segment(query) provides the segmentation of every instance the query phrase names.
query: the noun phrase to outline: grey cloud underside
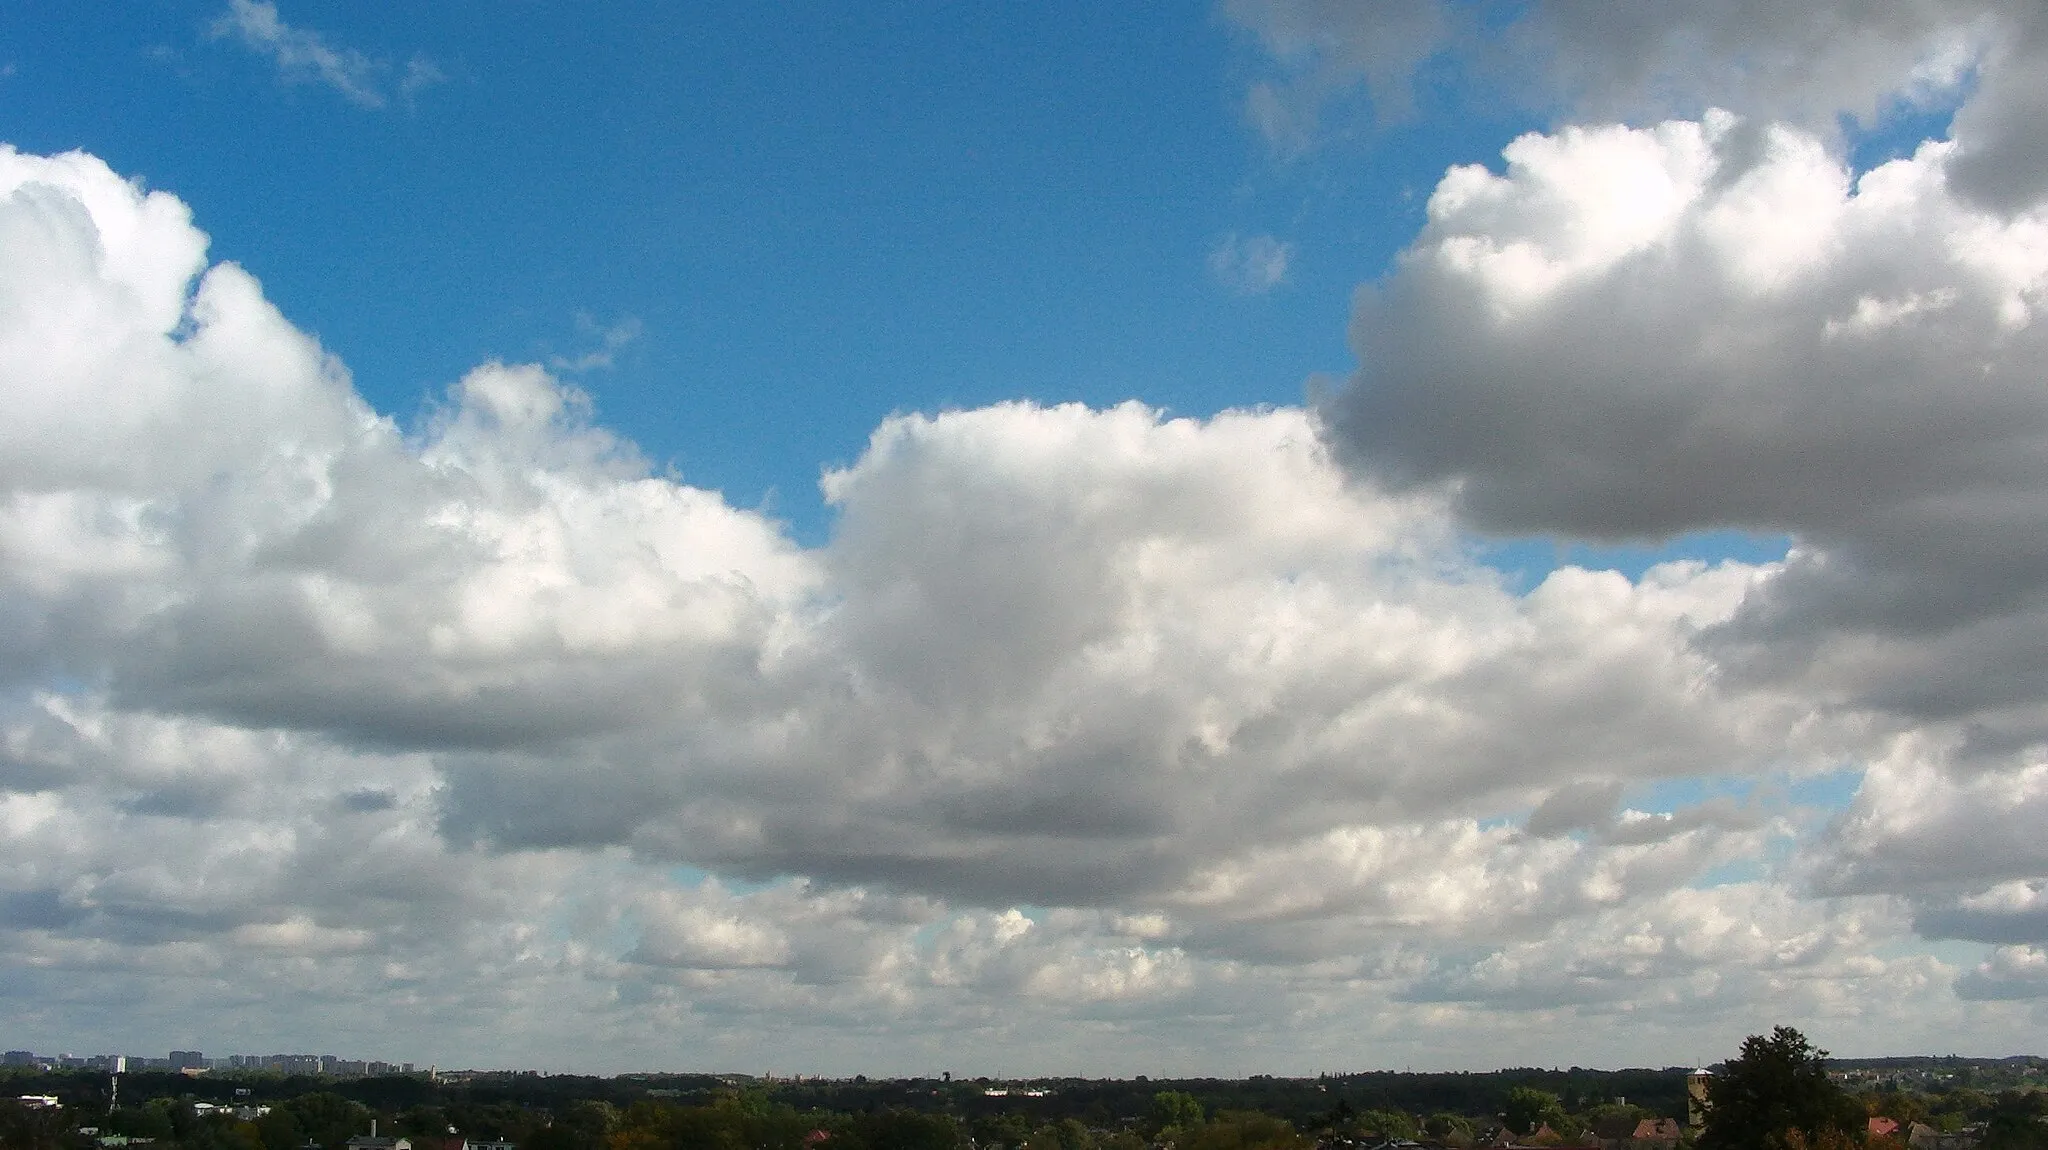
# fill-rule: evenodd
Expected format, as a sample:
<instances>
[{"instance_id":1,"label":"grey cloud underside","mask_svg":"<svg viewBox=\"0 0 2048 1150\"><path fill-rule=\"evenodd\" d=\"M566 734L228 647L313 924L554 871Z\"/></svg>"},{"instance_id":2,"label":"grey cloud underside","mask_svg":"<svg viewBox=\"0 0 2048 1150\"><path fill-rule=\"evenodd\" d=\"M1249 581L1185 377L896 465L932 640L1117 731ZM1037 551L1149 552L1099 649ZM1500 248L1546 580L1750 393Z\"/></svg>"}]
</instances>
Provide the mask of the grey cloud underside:
<instances>
[{"instance_id":1,"label":"grey cloud underside","mask_svg":"<svg viewBox=\"0 0 2048 1150\"><path fill-rule=\"evenodd\" d=\"M2042 23L2038 7L2020 0L1940 0L1926 3L1883 0L1829 0L1793 5L1759 5L1740 0L1620 8L1594 0L1541 0L1515 8L1426 0L1354 5L1331 0L1227 0L1221 7L1230 20L1257 38L1272 62L1274 74L1253 86L1252 122L1276 134L1311 135L1316 103L1362 84L1383 115L1404 115L1416 91L1448 73L1485 86L1481 90L1566 119L1647 122L1669 116L1696 117L1712 107L1831 131L1842 114L1872 124L1898 104L1940 107L1966 86L1985 94L1969 114L1987 121L1978 135L1985 193L2024 189L2042 138L2024 114L2041 91L2034 65Z\"/></svg>"},{"instance_id":2,"label":"grey cloud underside","mask_svg":"<svg viewBox=\"0 0 2048 1150\"><path fill-rule=\"evenodd\" d=\"M1922 937L1966 940L2007 945L2048 943L2048 910L2037 908L2016 912L1947 906L1915 916L1914 928Z\"/></svg>"}]
</instances>

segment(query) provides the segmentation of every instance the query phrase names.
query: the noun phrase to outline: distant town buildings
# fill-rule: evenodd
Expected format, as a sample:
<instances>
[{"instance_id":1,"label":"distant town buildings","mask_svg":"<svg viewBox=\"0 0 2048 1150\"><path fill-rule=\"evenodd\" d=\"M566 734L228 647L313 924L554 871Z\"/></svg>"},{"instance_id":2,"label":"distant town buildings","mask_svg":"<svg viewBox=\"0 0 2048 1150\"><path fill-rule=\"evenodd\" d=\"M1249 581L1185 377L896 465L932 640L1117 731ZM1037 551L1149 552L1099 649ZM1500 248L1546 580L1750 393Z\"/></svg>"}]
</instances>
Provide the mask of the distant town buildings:
<instances>
[{"instance_id":1,"label":"distant town buildings","mask_svg":"<svg viewBox=\"0 0 2048 1150\"><path fill-rule=\"evenodd\" d=\"M243 1054L209 1059L202 1051L173 1050L163 1057L105 1054L79 1056L68 1053L44 1056L23 1049L0 1053L0 1065L55 1070L94 1070L110 1073L154 1071L194 1075L217 1071L270 1072L286 1075L342 1077L366 1077L416 1073L414 1063L346 1059L330 1054Z\"/></svg>"}]
</instances>

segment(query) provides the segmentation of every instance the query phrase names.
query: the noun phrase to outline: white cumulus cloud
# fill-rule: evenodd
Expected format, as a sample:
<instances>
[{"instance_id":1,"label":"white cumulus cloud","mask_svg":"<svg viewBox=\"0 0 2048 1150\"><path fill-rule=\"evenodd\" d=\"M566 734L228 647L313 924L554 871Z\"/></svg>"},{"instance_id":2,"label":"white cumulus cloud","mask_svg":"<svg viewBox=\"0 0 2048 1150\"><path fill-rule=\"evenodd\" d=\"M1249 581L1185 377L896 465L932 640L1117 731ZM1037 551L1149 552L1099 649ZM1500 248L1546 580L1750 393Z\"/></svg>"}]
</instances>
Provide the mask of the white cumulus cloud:
<instances>
[{"instance_id":1,"label":"white cumulus cloud","mask_svg":"<svg viewBox=\"0 0 2048 1150\"><path fill-rule=\"evenodd\" d=\"M1588 1041L1619 1061L1738 992L1772 1008L1847 1011L1825 983L1883 993L1884 1009L1843 1019L1862 1033L1973 1009L1938 962L1882 955L1943 910L2025 919L2041 872L2025 859L1947 871L1915 851L1971 809L2026 815L2034 777L1919 712L1854 695L1861 680L1759 671L1741 643L1771 639L1756 613L1855 540L1862 520L1797 522L1817 540L1780 565L1666 563L1637 578L1567 567L1522 590L1471 559L1454 512L1494 506L1472 457L1368 449L1347 408L1406 394L1400 418L1433 420L1424 389L1374 378L1321 414L1286 408L1177 419L1135 403L1103 409L1018 403L884 420L856 461L823 475L835 533L807 549L767 518L656 471L598 422L587 397L537 366L482 364L409 436L361 401L344 367L270 305L249 273L210 257L184 206L81 155L39 157L0 152L0 568L0 992L32 997L50 1030L153 1046L201 1012L261 1045L312 1030L429 1060L544 1049L600 1067L659 1060L678 1043L750 1064L796 1041L824 1067L872 1069L876 1034L909 1063L968 1030L1049 1067L1085 1033L1106 1072L1168 1040L1224 1067L1270 1061L1275 1026L1304 1059L1354 1048L1351 1028L1299 1019L1367 1017L1389 1042L1429 1024L1442 1059L1497 1062L1519 1042L1481 1012L1631 1012L1646 1025ZM1544 388L1547 344L1512 342L1576 315L1560 301L1633 273L1643 308L1685 334L1654 290L1682 259L1717 301L1772 297L1787 317L1756 338L1806 331L1820 350L1930 323L1993 338L1983 390L2003 396L2032 336L2025 235L1931 186L1935 148L1853 193L1793 129L1766 135L1752 167L1729 174L1732 119L1531 138L1505 175L1454 173L1427 234L1360 324L1377 372L1424 361L1371 337L1379 307L1444 331L1428 302L1461 306L1470 365L1515 351ZM1867 764L1866 795L1828 832L1756 782L1828 771ZM1943 490L1937 474L1885 483L1820 480L1776 498L1792 510ZM1814 248L1735 246L1722 231L1794 206L1834 229ZM1638 503L1684 526L1693 507L1748 506L1719 471ZM1579 197L1560 174L1584 163L1640 176L1645 202ZM1823 339L1857 299L1954 298ZM1545 502L1559 487L1535 448L1485 457ZM1653 787L1706 778L1756 792L1639 810ZM1597 357L1563 344L1598 411L1628 405ZM1861 425L1881 444L1893 390L1871 385ZM1921 273L1885 283L1837 271L1855 256ZM1916 779L1959 811L1887 797ZM1479 371L1468 385L1511 409L1512 390Z\"/></svg>"}]
</instances>

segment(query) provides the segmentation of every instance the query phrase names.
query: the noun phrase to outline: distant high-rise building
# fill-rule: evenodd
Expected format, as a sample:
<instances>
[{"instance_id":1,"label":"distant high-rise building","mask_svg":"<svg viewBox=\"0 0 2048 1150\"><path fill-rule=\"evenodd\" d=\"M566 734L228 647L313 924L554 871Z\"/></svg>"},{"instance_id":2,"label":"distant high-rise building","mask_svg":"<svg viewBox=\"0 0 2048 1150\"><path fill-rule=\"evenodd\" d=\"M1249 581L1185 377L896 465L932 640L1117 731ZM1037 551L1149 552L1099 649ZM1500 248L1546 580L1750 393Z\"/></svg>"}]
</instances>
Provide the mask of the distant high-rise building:
<instances>
[{"instance_id":1,"label":"distant high-rise building","mask_svg":"<svg viewBox=\"0 0 2048 1150\"><path fill-rule=\"evenodd\" d=\"M178 1071L207 1068L207 1062L202 1052L196 1051L174 1051L169 1052L168 1063L169 1069Z\"/></svg>"}]
</instances>

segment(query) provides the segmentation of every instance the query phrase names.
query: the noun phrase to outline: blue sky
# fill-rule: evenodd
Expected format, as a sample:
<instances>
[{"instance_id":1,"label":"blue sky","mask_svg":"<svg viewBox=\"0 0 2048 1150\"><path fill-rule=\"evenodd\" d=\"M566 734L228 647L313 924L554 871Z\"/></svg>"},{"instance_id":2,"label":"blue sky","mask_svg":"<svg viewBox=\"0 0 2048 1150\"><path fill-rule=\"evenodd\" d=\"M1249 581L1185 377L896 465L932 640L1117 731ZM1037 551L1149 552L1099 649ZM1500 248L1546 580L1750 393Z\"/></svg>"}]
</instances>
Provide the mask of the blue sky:
<instances>
[{"instance_id":1,"label":"blue sky","mask_svg":"<svg viewBox=\"0 0 2048 1150\"><path fill-rule=\"evenodd\" d=\"M23 0L0 17L0 716L0 1023L38 1052L319 1049L453 1066L885 1073L1229 1074L1526 1064L1671 1065L1789 1022L1840 1054L2029 1050L2048 1020L2048 577L2034 544L2047 521L2048 37L2031 2L1664 6L1628 21L1576 0L703 6L457 0L412 12L318 0L150 0L105 11Z\"/></svg>"},{"instance_id":2,"label":"blue sky","mask_svg":"<svg viewBox=\"0 0 2048 1150\"><path fill-rule=\"evenodd\" d=\"M1350 288L1378 274L1416 229L1428 190L1447 163L1487 159L1531 118L1433 114L1382 126L1360 118L1308 156L1279 153L1247 123L1241 81L1259 66L1255 42L1207 6L778 5L774 10L456 2L405 15L338 2L288 8L289 24L364 55L375 108L302 71L281 82L279 65L214 30L219 5L160 3L85 22L69 6L28 3L7 18L9 139L27 151L87 150L190 203L220 258L248 266L275 301L352 367L359 390L382 410L407 418L480 360L572 359L602 346L597 330L637 322L639 334L604 367L576 374L604 418L656 458L750 506L766 497L812 539L823 529L815 481L822 464L851 462L883 415L1019 398L1104 404L1131 398L1186 414L1301 401L1308 376L1351 369L1344 331ZM1211 272L1211 255L1230 237L1270 236L1292 248L1283 282L1254 294ZM400 93L415 58L446 78Z\"/></svg>"}]
</instances>

